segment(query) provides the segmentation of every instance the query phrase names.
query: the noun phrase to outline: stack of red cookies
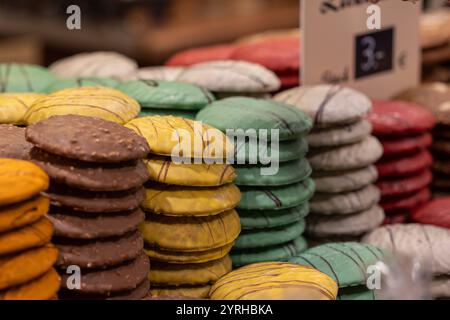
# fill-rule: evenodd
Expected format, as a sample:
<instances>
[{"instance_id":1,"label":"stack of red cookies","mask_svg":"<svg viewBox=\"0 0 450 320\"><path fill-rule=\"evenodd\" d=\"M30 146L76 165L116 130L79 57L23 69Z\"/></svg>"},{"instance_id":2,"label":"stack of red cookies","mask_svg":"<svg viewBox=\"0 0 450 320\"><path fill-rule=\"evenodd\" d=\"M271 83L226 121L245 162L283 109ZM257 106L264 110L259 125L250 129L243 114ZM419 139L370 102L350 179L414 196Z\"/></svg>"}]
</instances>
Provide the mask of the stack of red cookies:
<instances>
[{"instance_id":1,"label":"stack of red cookies","mask_svg":"<svg viewBox=\"0 0 450 320\"><path fill-rule=\"evenodd\" d=\"M425 224L429 224L445 228L450 229L450 197L444 197L442 198L436 199L420 207L411 214L411 220L417 223Z\"/></svg>"},{"instance_id":2,"label":"stack of red cookies","mask_svg":"<svg viewBox=\"0 0 450 320\"><path fill-rule=\"evenodd\" d=\"M399 101L384 101L378 100L373 102L373 111L368 117L373 126L373 134L378 137L383 146L384 153L380 161L376 164L379 176L377 185L381 191L382 197L380 204L386 212L385 224L407 222L411 213L417 208L430 200L431 194L429 187L432 179L432 174L430 169L433 160L431 154L428 150L432 142L431 130L435 124L435 119L431 113L417 105Z\"/></svg>"}]
</instances>

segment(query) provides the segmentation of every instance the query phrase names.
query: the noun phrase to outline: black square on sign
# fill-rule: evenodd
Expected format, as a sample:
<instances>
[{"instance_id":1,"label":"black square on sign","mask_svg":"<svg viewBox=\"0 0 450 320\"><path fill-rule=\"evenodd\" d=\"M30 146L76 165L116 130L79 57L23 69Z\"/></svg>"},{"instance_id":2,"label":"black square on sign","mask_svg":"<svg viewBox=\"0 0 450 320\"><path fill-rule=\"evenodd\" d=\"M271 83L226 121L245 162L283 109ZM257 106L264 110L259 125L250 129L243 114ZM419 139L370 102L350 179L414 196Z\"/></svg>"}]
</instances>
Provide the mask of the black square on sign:
<instances>
[{"instance_id":1,"label":"black square on sign","mask_svg":"<svg viewBox=\"0 0 450 320\"><path fill-rule=\"evenodd\" d=\"M357 79L361 78L382 72L388 71L393 69L393 50L394 28L390 28L384 30L368 33L357 35L355 39L355 46L356 50L355 55L355 78Z\"/></svg>"}]
</instances>

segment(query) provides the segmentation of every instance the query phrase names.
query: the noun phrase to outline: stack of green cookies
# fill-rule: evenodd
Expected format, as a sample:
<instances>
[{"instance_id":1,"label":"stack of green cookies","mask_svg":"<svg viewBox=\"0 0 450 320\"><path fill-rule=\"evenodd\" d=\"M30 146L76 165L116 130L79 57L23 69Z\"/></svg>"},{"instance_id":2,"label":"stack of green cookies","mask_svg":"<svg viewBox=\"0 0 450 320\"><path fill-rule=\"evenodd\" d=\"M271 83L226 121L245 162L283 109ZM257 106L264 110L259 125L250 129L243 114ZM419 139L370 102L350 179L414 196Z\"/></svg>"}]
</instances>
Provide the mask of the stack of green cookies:
<instances>
[{"instance_id":1,"label":"stack of green cookies","mask_svg":"<svg viewBox=\"0 0 450 320\"><path fill-rule=\"evenodd\" d=\"M236 242L231 255L234 265L238 266L267 261L283 261L306 249L306 243L302 235L305 228L305 217L309 211L308 201L314 193L314 182L310 178L311 168L305 156L309 147L304 137L312 127L311 122L307 115L299 110L272 100L261 100L245 97L235 97L221 100L213 103L204 109L197 115L197 119L226 132L229 138L234 134L235 156L232 160L236 165L237 178L235 183L241 188L242 198L238 210L243 230ZM250 136L253 128L254 135Z\"/></svg>"},{"instance_id":2,"label":"stack of green cookies","mask_svg":"<svg viewBox=\"0 0 450 320\"><path fill-rule=\"evenodd\" d=\"M191 84L169 81L139 80L132 80L121 84L116 88L138 101L142 109L140 117L159 115L171 115L190 119L194 119L198 111L214 100L214 96L206 90L200 87Z\"/></svg>"},{"instance_id":3,"label":"stack of green cookies","mask_svg":"<svg viewBox=\"0 0 450 320\"><path fill-rule=\"evenodd\" d=\"M168 116L156 116L133 119L126 126L134 130L147 139L152 153L145 161L151 178L146 185L146 201L142 204L146 214L146 222L140 227L146 243L146 252L152 262L152 267L148 276L152 285L150 292L152 296L181 296L197 298L208 298L210 286L222 276L231 271L232 264L228 254L241 229L238 215L234 209L240 199L239 189L233 184L236 175L234 169L223 161L223 156L219 154L211 154L210 160L214 159L223 163L206 164L203 160L196 163L193 160L202 160L206 148L225 149L223 155L226 155L227 147L232 151L232 144L220 145L219 141L207 139L205 132L212 136L221 137L226 141L225 135L218 130L207 126L197 126L192 120ZM186 139L195 139L200 136L206 139L200 141L200 149L190 147L183 152L186 162L182 163L174 160L171 156L178 144L183 145ZM181 140L171 139L175 134Z\"/></svg>"},{"instance_id":4,"label":"stack of green cookies","mask_svg":"<svg viewBox=\"0 0 450 320\"><path fill-rule=\"evenodd\" d=\"M310 204L311 214L307 220L307 233L311 240L318 243L348 240L358 240L364 234L379 226L384 221L384 212L378 205L380 198L380 190L373 184L377 178L377 171L373 164L381 157L383 150L381 145L377 139L371 135L372 128L370 123L364 118L372 107L371 101L363 94L353 89L331 85L319 85L308 87L299 87L288 90L277 95L275 100L293 105L298 109L303 111L314 121L314 128L307 137L310 148L308 158L314 171L313 177L316 184L316 193Z\"/></svg>"},{"instance_id":5,"label":"stack of green cookies","mask_svg":"<svg viewBox=\"0 0 450 320\"><path fill-rule=\"evenodd\" d=\"M0 65L0 92L44 92L44 88L57 79L45 68L36 65L9 63L5 63Z\"/></svg>"}]
</instances>

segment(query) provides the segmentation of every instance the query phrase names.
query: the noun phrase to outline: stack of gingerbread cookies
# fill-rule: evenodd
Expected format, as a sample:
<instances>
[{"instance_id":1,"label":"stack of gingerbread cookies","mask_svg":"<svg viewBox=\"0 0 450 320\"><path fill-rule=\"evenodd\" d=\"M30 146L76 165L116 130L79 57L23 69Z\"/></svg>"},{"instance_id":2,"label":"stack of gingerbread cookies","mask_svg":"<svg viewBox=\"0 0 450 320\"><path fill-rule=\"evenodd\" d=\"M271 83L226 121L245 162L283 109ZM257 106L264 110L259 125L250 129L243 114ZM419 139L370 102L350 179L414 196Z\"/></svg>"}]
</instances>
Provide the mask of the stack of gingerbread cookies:
<instances>
[{"instance_id":1,"label":"stack of gingerbread cookies","mask_svg":"<svg viewBox=\"0 0 450 320\"><path fill-rule=\"evenodd\" d=\"M308 141L310 148L308 159L314 171L313 175L316 185L316 193L310 204L310 214L307 219L306 231L312 242L326 242L347 239L357 240L363 234L377 227L384 219L384 212L378 205L380 197L380 192L374 184L377 177L376 168L372 165L382 156L382 147L378 140L371 135L371 124L363 118L370 111L372 106L371 102L364 94L349 88L331 85L321 85L317 86L293 88L277 95L275 99L292 105L308 114L313 121L313 129L308 136Z\"/></svg>"},{"instance_id":2,"label":"stack of gingerbread cookies","mask_svg":"<svg viewBox=\"0 0 450 320\"><path fill-rule=\"evenodd\" d=\"M51 184L47 194L52 204L49 217L55 226L54 242L60 251L57 266L63 279L60 298L136 299L144 297L148 293L149 287L146 277L149 270L149 261L143 250L143 239L138 230L138 225L144 221L144 213L138 208L146 195L142 184L148 179L147 170L141 159L145 157L149 151L146 141L132 131L118 124L97 118L73 115L51 117L27 128L26 137L34 146L30 153L31 160L44 169L51 177Z\"/></svg>"},{"instance_id":3,"label":"stack of gingerbread cookies","mask_svg":"<svg viewBox=\"0 0 450 320\"><path fill-rule=\"evenodd\" d=\"M58 258L58 250L50 242L53 232L52 224L45 216L49 207L49 199L39 194L47 189L49 184L49 179L44 171L32 163L26 161L10 159L0 159L0 300L47 300L55 298L60 286L60 278L53 266Z\"/></svg>"},{"instance_id":4,"label":"stack of gingerbread cookies","mask_svg":"<svg viewBox=\"0 0 450 320\"><path fill-rule=\"evenodd\" d=\"M430 187L432 175L430 171L433 159L428 149L432 142L431 130L434 126L435 120L430 112L415 104L401 101L386 101L374 100L373 109L368 118L373 126L373 133L380 139L384 151L383 156L376 165L379 176L377 185L380 189L382 196L380 204L386 213L386 223L400 223L408 221L410 214L419 206L430 200L431 196Z\"/></svg>"},{"instance_id":5,"label":"stack of gingerbread cookies","mask_svg":"<svg viewBox=\"0 0 450 320\"><path fill-rule=\"evenodd\" d=\"M231 271L231 261L228 254L241 229L238 215L234 209L240 200L240 190L234 185L235 171L230 165L224 163L224 157L233 150L225 135L218 130L208 126L198 124L191 120L170 116L154 116L140 118L130 121L126 126L136 131L146 138L150 146L151 154L145 161L151 178L146 185L146 199L143 205L146 215L146 221L141 227L146 244L146 251L152 262L149 278L152 284L150 292L152 296L181 296L197 298L207 298L211 285L225 274Z\"/></svg>"}]
</instances>

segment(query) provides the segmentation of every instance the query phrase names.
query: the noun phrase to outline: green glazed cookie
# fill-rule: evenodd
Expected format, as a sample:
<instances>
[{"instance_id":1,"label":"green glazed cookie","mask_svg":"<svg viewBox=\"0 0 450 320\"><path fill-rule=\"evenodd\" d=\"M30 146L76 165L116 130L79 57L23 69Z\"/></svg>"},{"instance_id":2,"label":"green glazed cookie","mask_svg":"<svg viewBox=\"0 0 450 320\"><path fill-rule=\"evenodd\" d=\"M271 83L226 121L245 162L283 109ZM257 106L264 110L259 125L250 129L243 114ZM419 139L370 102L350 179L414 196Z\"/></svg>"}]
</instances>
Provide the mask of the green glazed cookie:
<instances>
[{"instance_id":1,"label":"green glazed cookie","mask_svg":"<svg viewBox=\"0 0 450 320\"><path fill-rule=\"evenodd\" d=\"M117 89L128 95L138 101L142 108L157 109L170 109L193 110L198 110L210 103L214 101L214 97L211 93L200 87L191 84L166 81L144 80L134 80L132 81L128 81L118 86Z\"/></svg>"},{"instance_id":2,"label":"green glazed cookie","mask_svg":"<svg viewBox=\"0 0 450 320\"><path fill-rule=\"evenodd\" d=\"M309 200L312 196L315 189L315 185L312 179L307 179L299 183L289 185L269 188L259 188L245 187L241 188L241 201L237 208L244 210L277 210L295 207Z\"/></svg>"},{"instance_id":3,"label":"green glazed cookie","mask_svg":"<svg viewBox=\"0 0 450 320\"><path fill-rule=\"evenodd\" d=\"M300 220L304 218L308 215L309 211L309 202L305 202L298 206L291 208L279 210L258 210L254 211L248 210L239 210L240 221L242 229L260 229L276 227L287 225L295 222Z\"/></svg>"},{"instance_id":4,"label":"green glazed cookie","mask_svg":"<svg viewBox=\"0 0 450 320\"><path fill-rule=\"evenodd\" d=\"M302 219L292 224L275 228L266 229L262 229L248 230L241 232L238 238L236 239L234 247L236 249L247 249L262 248L268 246L272 246L281 244L286 243L292 241L300 236L304 232L305 228L305 221L306 220Z\"/></svg>"},{"instance_id":5,"label":"green glazed cookie","mask_svg":"<svg viewBox=\"0 0 450 320\"><path fill-rule=\"evenodd\" d=\"M377 299L375 290L368 290L366 286L365 285L361 285L361 286L350 287L342 289L339 289L338 293L337 300L375 300Z\"/></svg>"},{"instance_id":6,"label":"green glazed cookie","mask_svg":"<svg viewBox=\"0 0 450 320\"><path fill-rule=\"evenodd\" d=\"M0 64L0 92L41 92L52 82L57 79L45 68L36 65L9 63Z\"/></svg>"},{"instance_id":7,"label":"green glazed cookie","mask_svg":"<svg viewBox=\"0 0 450 320\"><path fill-rule=\"evenodd\" d=\"M260 249L237 250L233 250L230 254L232 261L234 266L241 266L260 262L273 261L285 261L307 249L307 243L305 239L301 236L291 242L280 245L268 247Z\"/></svg>"},{"instance_id":8,"label":"green glazed cookie","mask_svg":"<svg viewBox=\"0 0 450 320\"><path fill-rule=\"evenodd\" d=\"M99 86L115 88L120 82L118 80L110 78L90 77L81 77L77 78L59 79L50 83L42 92L51 93L68 88L80 87L93 86Z\"/></svg>"},{"instance_id":9,"label":"green glazed cookie","mask_svg":"<svg viewBox=\"0 0 450 320\"><path fill-rule=\"evenodd\" d=\"M371 245L353 242L343 242L339 243L331 243L319 246L309 249L293 258L289 261L299 264L312 267L325 273L331 277L337 282L340 289L343 288L365 285L366 279L369 275L367 272L367 267L374 264L386 256L387 252L377 247Z\"/></svg>"},{"instance_id":10,"label":"green glazed cookie","mask_svg":"<svg viewBox=\"0 0 450 320\"><path fill-rule=\"evenodd\" d=\"M301 159L289 162L281 163L279 165L278 171L274 174L268 174L264 175L263 167L247 165L248 166L235 166L237 177L235 183L239 186L275 186L286 185L298 182L304 180L310 176L312 172L312 169L305 157ZM275 170L275 167L270 170Z\"/></svg>"},{"instance_id":11,"label":"green glazed cookie","mask_svg":"<svg viewBox=\"0 0 450 320\"><path fill-rule=\"evenodd\" d=\"M308 153L308 144L306 138L297 138L299 139L284 141L280 141L278 145L274 145L273 149L271 143L264 140L260 142L254 139L250 140L241 139L232 141L235 146L235 154L236 164L256 164L261 162L266 159L274 158L278 155L279 162L286 162L303 158Z\"/></svg>"},{"instance_id":12,"label":"green glazed cookie","mask_svg":"<svg viewBox=\"0 0 450 320\"><path fill-rule=\"evenodd\" d=\"M141 113L137 116L141 118L143 117L154 116L160 115L158 116L172 116L190 119L194 120L197 113L196 111L185 110L177 109L153 109L147 108L145 109L141 109Z\"/></svg>"},{"instance_id":13,"label":"green glazed cookie","mask_svg":"<svg viewBox=\"0 0 450 320\"><path fill-rule=\"evenodd\" d=\"M306 114L299 110L288 105L270 100L262 100L244 97L233 97L213 102L197 115L196 119L211 125L224 132L228 129L241 129L245 130L252 129L268 129L267 138L270 139L272 129L277 129L279 133L279 138L281 141L294 139L301 135L305 135L311 130L312 126L311 120Z\"/></svg>"}]
</instances>

